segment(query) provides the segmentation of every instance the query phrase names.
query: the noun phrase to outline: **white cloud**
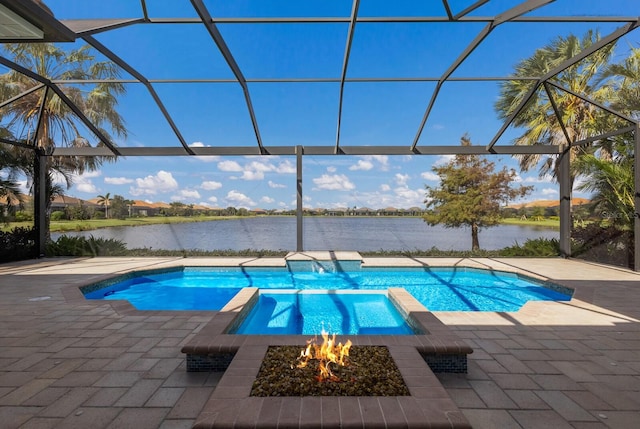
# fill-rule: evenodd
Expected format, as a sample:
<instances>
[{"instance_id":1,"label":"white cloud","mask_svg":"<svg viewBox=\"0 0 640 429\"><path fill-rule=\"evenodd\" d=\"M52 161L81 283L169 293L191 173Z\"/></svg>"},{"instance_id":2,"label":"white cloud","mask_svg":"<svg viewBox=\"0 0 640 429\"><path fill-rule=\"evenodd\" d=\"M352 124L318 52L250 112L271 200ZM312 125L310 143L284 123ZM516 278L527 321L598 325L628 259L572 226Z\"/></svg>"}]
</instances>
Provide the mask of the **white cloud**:
<instances>
[{"instance_id":1,"label":"white cloud","mask_svg":"<svg viewBox=\"0 0 640 429\"><path fill-rule=\"evenodd\" d=\"M189 145L191 147L205 147L204 143L202 142L194 142Z\"/></svg>"},{"instance_id":2,"label":"white cloud","mask_svg":"<svg viewBox=\"0 0 640 429\"><path fill-rule=\"evenodd\" d=\"M270 163L266 162L257 161L253 161L245 165L244 170L245 171L266 172L273 171L276 169L274 165Z\"/></svg>"},{"instance_id":3,"label":"white cloud","mask_svg":"<svg viewBox=\"0 0 640 429\"><path fill-rule=\"evenodd\" d=\"M405 174L396 173L395 176L395 180L397 184L401 186L405 186L411 175Z\"/></svg>"},{"instance_id":4,"label":"white cloud","mask_svg":"<svg viewBox=\"0 0 640 429\"><path fill-rule=\"evenodd\" d=\"M441 166L447 164L452 161L455 157L455 155L440 155L437 160L433 163L433 166Z\"/></svg>"},{"instance_id":5,"label":"white cloud","mask_svg":"<svg viewBox=\"0 0 640 429\"><path fill-rule=\"evenodd\" d=\"M271 188L275 189L280 188L286 188L286 185L276 183L270 180L268 182L268 186Z\"/></svg>"},{"instance_id":6,"label":"white cloud","mask_svg":"<svg viewBox=\"0 0 640 429\"><path fill-rule=\"evenodd\" d=\"M230 203L230 205L238 207L243 207L247 208L256 205L256 203L244 194L240 192L235 190L231 190L226 194L225 200Z\"/></svg>"},{"instance_id":7,"label":"white cloud","mask_svg":"<svg viewBox=\"0 0 640 429\"><path fill-rule=\"evenodd\" d=\"M214 181L205 181L200 185L201 189L208 190L216 190L221 188L222 187L222 183Z\"/></svg>"},{"instance_id":8,"label":"white cloud","mask_svg":"<svg viewBox=\"0 0 640 429\"><path fill-rule=\"evenodd\" d=\"M252 180L263 180L264 178L264 172L262 171L257 171L245 170L240 178L240 179L249 181Z\"/></svg>"},{"instance_id":9,"label":"white cloud","mask_svg":"<svg viewBox=\"0 0 640 429\"><path fill-rule=\"evenodd\" d=\"M155 195L159 192L165 192L174 190L178 188L178 184L170 172L161 170L155 175L150 175L143 178L138 178L135 180L136 186L130 188L130 193L135 196L144 195Z\"/></svg>"},{"instance_id":10,"label":"white cloud","mask_svg":"<svg viewBox=\"0 0 640 429\"><path fill-rule=\"evenodd\" d=\"M95 194L99 192L99 190L93 183L92 178L100 177L102 173L99 171L84 172L82 175L72 174L69 177L74 189L79 192L86 193ZM52 178L54 183L66 189L67 183L65 177L58 172L52 170Z\"/></svg>"},{"instance_id":11,"label":"white cloud","mask_svg":"<svg viewBox=\"0 0 640 429\"><path fill-rule=\"evenodd\" d=\"M387 184L383 184L380 186L380 190L384 192L387 192L391 190L390 186Z\"/></svg>"},{"instance_id":12,"label":"white cloud","mask_svg":"<svg viewBox=\"0 0 640 429\"><path fill-rule=\"evenodd\" d=\"M430 181L439 181L440 179L440 177L436 174L432 172L426 171L428 172L422 172L420 176L424 179Z\"/></svg>"},{"instance_id":13,"label":"white cloud","mask_svg":"<svg viewBox=\"0 0 640 429\"><path fill-rule=\"evenodd\" d=\"M361 159L357 161L357 163L349 167L349 170L355 171L359 170L366 171L371 170L373 167L373 163L370 161Z\"/></svg>"},{"instance_id":14,"label":"white cloud","mask_svg":"<svg viewBox=\"0 0 640 429\"><path fill-rule=\"evenodd\" d=\"M545 188L541 190L541 193L546 196L555 195L556 195L558 194L558 190L554 188Z\"/></svg>"},{"instance_id":15,"label":"white cloud","mask_svg":"<svg viewBox=\"0 0 640 429\"><path fill-rule=\"evenodd\" d=\"M276 168L275 172L282 174L295 174L296 172L296 168L292 162L288 160L287 160L280 162Z\"/></svg>"},{"instance_id":16,"label":"white cloud","mask_svg":"<svg viewBox=\"0 0 640 429\"><path fill-rule=\"evenodd\" d=\"M328 166L326 170L328 171L326 172L333 173L337 171L337 168L333 166Z\"/></svg>"},{"instance_id":17,"label":"white cloud","mask_svg":"<svg viewBox=\"0 0 640 429\"><path fill-rule=\"evenodd\" d=\"M213 196L211 197L210 198L209 196L208 201L215 203L219 202L218 201L217 197Z\"/></svg>"},{"instance_id":18,"label":"white cloud","mask_svg":"<svg viewBox=\"0 0 640 429\"><path fill-rule=\"evenodd\" d=\"M102 173L100 170L96 170L94 171L88 171L83 173L82 176L83 177L88 178L92 178L99 177L103 174ZM80 177L79 175L78 177Z\"/></svg>"},{"instance_id":19,"label":"white cloud","mask_svg":"<svg viewBox=\"0 0 640 429\"><path fill-rule=\"evenodd\" d=\"M241 172L244 170L243 169L238 162L229 160L225 160L218 163L218 169L222 171L229 172Z\"/></svg>"},{"instance_id":20,"label":"white cloud","mask_svg":"<svg viewBox=\"0 0 640 429\"><path fill-rule=\"evenodd\" d=\"M525 183L553 183L554 181L553 177L549 175L546 175L542 177L536 176L530 176L523 179L521 180Z\"/></svg>"},{"instance_id":21,"label":"white cloud","mask_svg":"<svg viewBox=\"0 0 640 429\"><path fill-rule=\"evenodd\" d=\"M419 206L423 204L424 198L424 190L419 190L411 189L405 186L401 186L393 190L396 196L397 205L400 207L408 207Z\"/></svg>"},{"instance_id":22,"label":"white cloud","mask_svg":"<svg viewBox=\"0 0 640 429\"><path fill-rule=\"evenodd\" d=\"M365 156L361 156L357 163L349 167L349 170L355 171L359 170L366 171L370 170L374 168L374 162L378 162L380 170L387 171L389 167L388 164L388 156L384 155L369 155Z\"/></svg>"},{"instance_id":23,"label":"white cloud","mask_svg":"<svg viewBox=\"0 0 640 429\"><path fill-rule=\"evenodd\" d=\"M347 176L343 175L333 175L323 174L321 177L313 179L313 183L317 186L313 189L347 191L355 189L355 185L351 182Z\"/></svg>"},{"instance_id":24,"label":"white cloud","mask_svg":"<svg viewBox=\"0 0 640 429\"><path fill-rule=\"evenodd\" d=\"M275 201L276 200L272 198L267 196L265 196L260 199L260 202L268 204L274 203Z\"/></svg>"},{"instance_id":25,"label":"white cloud","mask_svg":"<svg viewBox=\"0 0 640 429\"><path fill-rule=\"evenodd\" d=\"M264 159L255 160L255 157L246 157L254 160L242 165L235 161L223 161L218 164L218 168L223 171L234 172L242 172L242 176L235 176L230 178L234 179L238 179L250 181L253 180L263 180L265 177L265 173L289 174L297 172L293 163L288 160L281 161L277 165Z\"/></svg>"},{"instance_id":26,"label":"white cloud","mask_svg":"<svg viewBox=\"0 0 640 429\"><path fill-rule=\"evenodd\" d=\"M388 160L388 156L386 155L372 155L371 158L372 159L376 161L380 164L380 168L382 171L386 171L389 169Z\"/></svg>"},{"instance_id":27,"label":"white cloud","mask_svg":"<svg viewBox=\"0 0 640 429\"><path fill-rule=\"evenodd\" d=\"M89 181L82 183L78 183L74 185L75 189L80 192L89 193L97 193L98 191L94 184Z\"/></svg>"},{"instance_id":28,"label":"white cloud","mask_svg":"<svg viewBox=\"0 0 640 429\"><path fill-rule=\"evenodd\" d=\"M121 185L133 183L134 181L135 180L123 177L105 177L103 181L107 184L114 185Z\"/></svg>"},{"instance_id":29,"label":"white cloud","mask_svg":"<svg viewBox=\"0 0 640 429\"><path fill-rule=\"evenodd\" d=\"M194 190L180 190L178 194L171 196L171 200L174 201L181 201L197 199L201 198L201 196L198 191Z\"/></svg>"}]
</instances>

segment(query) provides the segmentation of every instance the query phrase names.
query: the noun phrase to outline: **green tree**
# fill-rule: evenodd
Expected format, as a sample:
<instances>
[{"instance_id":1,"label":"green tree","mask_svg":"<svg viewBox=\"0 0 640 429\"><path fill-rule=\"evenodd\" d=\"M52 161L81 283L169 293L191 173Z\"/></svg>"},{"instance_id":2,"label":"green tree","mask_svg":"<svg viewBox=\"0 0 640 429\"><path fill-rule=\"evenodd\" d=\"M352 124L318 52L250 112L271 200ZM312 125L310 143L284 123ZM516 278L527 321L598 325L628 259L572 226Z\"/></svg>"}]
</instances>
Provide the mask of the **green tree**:
<instances>
[{"instance_id":1,"label":"green tree","mask_svg":"<svg viewBox=\"0 0 640 429\"><path fill-rule=\"evenodd\" d=\"M118 219L123 219L129 216L130 211L129 208L133 201L125 199L123 196L118 195L114 195L111 201L111 217Z\"/></svg>"},{"instance_id":2,"label":"green tree","mask_svg":"<svg viewBox=\"0 0 640 429\"><path fill-rule=\"evenodd\" d=\"M472 251L480 249L478 234L480 229L494 226L499 223L501 216L501 205L505 205L513 199L527 195L532 190L531 186L512 187L511 184L517 175L513 169L509 170L505 167L501 171L495 172L495 165L483 157L475 155L456 155L454 159L445 165L433 167L433 171L440 177L440 183L438 187L425 186L427 191L425 200L427 211L423 218L429 225L441 224L448 228L467 226L471 227L472 245ZM462 146L471 146L469 136L464 135L461 139Z\"/></svg>"},{"instance_id":3,"label":"green tree","mask_svg":"<svg viewBox=\"0 0 640 429\"><path fill-rule=\"evenodd\" d=\"M103 195L98 195L98 198L97 203L100 205L104 206L105 212L105 218L108 219L109 217L109 213L108 211L110 203L110 193L107 193Z\"/></svg>"},{"instance_id":4,"label":"green tree","mask_svg":"<svg viewBox=\"0 0 640 429\"><path fill-rule=\"evenodd\" d=\"M91 214L87 208L82 203L78 203L80 204L67 206L64 210L66 219L73 220L86 220L91 218Z\"/></svg>"},{"instance_id":5,"label":"green tree","mask_svg":"<svg viewBox=\"0 0 640 429\"><path fill-rule=\"evenodd\" d=\"M516 145L561 145L567 143L566 137L546 91L541 88L535 92L526 106L514 119L512 124L516 127L524 129L524 133L515 139ZM582 38L572 35L556 38L546 46L535 51L531 57L523 60L515 66L514 76L539 76L543 75L597 42L600 38L599 33L589 29ZM554 82L577 93L588 95L593 101L606 102L609 91L600 85L601 79L598 73L608 64L615 45L610 44L553 77ZM562 122L571 141L577 141L592 135L602 114L598 107L565 92L552 89L553 96L561 116ZM494 107L500 119L506 119L511 116L535 83L529 80L514 80L501 83L500 95ZM542 163L539 168L540 176L551 175L556 177L559 157L534 154L517 155L522 171L527 171ZM571 159L576 159L590 152L583 147L575 146L571 150ZM572 182L581 172L574 169L572 173Z\"/></svg>"},{"instance_id":6,"label":"green tree","mask_svg":"<svg viewBox=\"0 0 640 429\"><path fill-rule=\"evenodd\" d=\"M534 206L532 209L532 218L535 220L543 220L544 218L545 212L545 208L542 206Z\"/></svg>"},{"instance_id":7,"label":"green tree","mask_svg":"<svg viewBox=\"0 0 640 429\"><path fill-rule=\"evenodd\" d=\"M58 81L70 79L78 80L87 79L104 80L100 83L88 85L58 85L61 90L86 116L108 138L112 140L110 132L120 137L126 137L127 133L123 119L116 110L118 96L125 93L124 84L110 81L120 76L119 68L111 61L97 61L89 45L68 51L51 43L19 43L4 45L1 53L15 62L47 79ZM94 137L83 135L78 119L69 107L52 91L36 90L6 105L0 113L0 119L19 141L28 143L46 151L54 147L90 147L89 139ZM48 214L50 210L51 193L56 187L51 180L54 171L61 175L69 187L72 183L72 175L97 169L105 158L95 157L66 156L62 157L48 157L47 170ZM39 83L15 70L0 75L0 99L6 100L26 92ZM33 151L13 146L12 151L16 157L22 159L23 172L28 178L33 179ZM39 123L41 110L43 118ZM47 231L49 220L47 216Z\"/></svg>"}]
</instances>

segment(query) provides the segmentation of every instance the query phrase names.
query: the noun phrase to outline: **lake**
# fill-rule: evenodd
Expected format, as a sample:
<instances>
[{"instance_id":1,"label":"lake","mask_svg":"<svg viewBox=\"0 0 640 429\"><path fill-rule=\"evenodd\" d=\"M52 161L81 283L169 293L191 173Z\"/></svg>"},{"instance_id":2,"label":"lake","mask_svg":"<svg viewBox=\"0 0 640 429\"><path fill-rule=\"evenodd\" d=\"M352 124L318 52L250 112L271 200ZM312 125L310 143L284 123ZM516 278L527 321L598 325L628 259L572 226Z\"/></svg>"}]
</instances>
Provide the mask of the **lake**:
<instances>
[{"instance_id":1,"label":"lake","mask_svg":"<svg viewBox=\"0 0 640 429\"><path fill-rule=\"evenodd\" d=\"M89 231L64 233L69 236L79 236L121 240L126 243L128 248L145 248L175 250L296 250L296 217L249 217L237 219L189 223L107 228ZM304 217L303 250L340 250L369 251L390 250L397 251L428 250L434 247L443 250L471 250L471 234L469 228L448 229L441 226L428 226L421 218L413 217ZM528 239L543 238L559 238L558 230L533 226L500 225L480 231L479 238L481 248L487 250L500 249L517 243L522 244ZM56 240L62 233L52 233L52 239Z\"/></svg>"}]
</instances>

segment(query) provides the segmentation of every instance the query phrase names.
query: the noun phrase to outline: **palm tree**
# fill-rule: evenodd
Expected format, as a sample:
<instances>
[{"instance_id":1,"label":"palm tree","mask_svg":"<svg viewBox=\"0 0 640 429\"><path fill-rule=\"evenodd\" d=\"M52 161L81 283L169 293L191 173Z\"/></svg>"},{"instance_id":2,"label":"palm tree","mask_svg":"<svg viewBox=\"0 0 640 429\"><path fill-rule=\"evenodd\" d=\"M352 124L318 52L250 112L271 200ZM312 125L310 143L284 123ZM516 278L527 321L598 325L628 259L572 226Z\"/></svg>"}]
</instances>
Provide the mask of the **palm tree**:
<instances>
[{"instance_id":1,"label":"palm tree","mask_svg":"<svg viewBox=\"0 0 640 429\"><path fill-rule=\"evenodd\" d=\"M588 155L579 160L576 167L587 175L588 179L577 188L580 190L593 192L592 200L595 204L595 208L601 212L604 218L615 219L614 224L625 229L632 226L634 218L634 138L633 133L626 133L609 138L599 144L601 150L593 154ZM631 48L630 53L622 62L608 65L602 70L598 79L605 82L604 87L608 92L611 107L617 111L631 117L636 118L640 117L640 48ZM612 118L607 118L610 119L601 125L602 129L611 129ZM628 124L618 123L618 128Z\"/></svg>"},{"instance_id":2,"label":"palm tree","mask_svg":"<svg viewBox=\"0 0 640 429\"><path fill-rule=\"evenodd\" d=\"M546 91L541 88L532 97L525 108L513 121L514 126L524 128L525 132L514 140L516 145L532 145L537 144L558 145L567 144L565 135ZM598 41L600 37L597 32L589 30L581 39L574 35L566 37L558 37L546 46L535 51L533 56L522 61L516 67L514 76L542 76ZM590 55L585 59L561 72L553 78L554 82L579 94L585 94L595 101L604 101L608 92L605 87L599 86L598 71L603 69L608 63L614 46L611 44ZM563 91L552 90L554 99L561 115L562 122L571 141L578 141L591 135L597 121L602 116L597 107ZM505 81L500 87L500 97L495 104L495 109L501 120L510 117L534 84L530 81ZM539 169L540 176L551 175L556 177L558 157L541 158L538 154L518 155L521 171L528 171L543 161ZM572 147L570 158L575 159L590 151L580 147ZM572 182L580 172L572 169Z\"/></svg>"},{"instance_id":3,"label":"palm tree","mask_svg":"<svg viewBox=\"0 0 640 429\"><path fill-rule=\"evenodd\" d=\"M9 145L4 144L0 144L0 221L7 220L6 216L14 210L16 206L20 207L23 202L23 195L17 182L17 176L21 170L21 161L15 157ZM0 137L10 140L14 138L10 131L4 127L0 127Z\"/></svg>"},{"instance_id":4,"label":"palm tree","mask_svg":"<svg viewBox=\"0 0 640 429\"><path fill-rule=\"evenodd\" d=\"M623 60L622 63L610 64L604 69L600 75L600 80L604 80L609 79L609 85L611 93L614 98L611 103L612 108L623 113L628 114L637 119L640 112L640 48L631 48L630 55Z\"/></svg>"},{"instance_id":5,"label":"palm tree","mask_svg":"<svg viewBox=\"0 0 640 429\"><path fill-rule=\"evenodd\" d=\"M110 201L110 193L106 193L105 195L98 195L98 198L97 203L104 206L105 210L105 218L108 219L108 209Z\"/></svg>"},{"instance_id":6,"label":"palm tree","mask_svg":"<svg viewBox=\"0 0 640 429\"><path fill-rule=\"evenodd\" d=\"M116 110L118 96L125 93L124 84L108 81L119 77L120 71L116 65L108 61L97 61L88 45L68 52L51 43L34 43L4 44L3 55L10 58L16 63L52 81L92 79L105 81L96 84L76 85L57 85L64 93L107 138L112 139L108 129L118 137L126 137L127 133L123 119ZM20 142L26 142L46 151L54 147L88 147L93 136L83 135L79 120L69 107L55 94L50 91L38 90L26 93L39 83L16 71L12 70L0 76L0 100L7 100L22 94L26 94L4 107L0 113L0 120ZM49 181L54 171L63 176L68 188L72 183L73 174L96 170L105 159L98 157L50 157L46 160ZM34 163L32 151L12 146L11 150L15 157L22 160L22 165ZM26 167L23 171L29 179L33 179L34 170ZM48 214L50 210L51 194L46 199L48 206L46 224L49 224ZM49 193L55 188L50 183L47 187Z\"/></svg>"},{"instance_id":7,"label":"palm tree","mask_svg":"<svg viewBox=\"0 0 640 429\"><path fill-rule=\"evenodd\" d=\"M628 228L632 226L634 219L635 207L634 200L635 190L633 167L633 158L627 157L617 160L602 159L590 154L583 157L578 161L580 168L588 174L588 179L579 185L578 189L582 191L593 192L591 199L596 209L604 219L615 220L614 225L620 228Z\"/></svg>"},{"instance_id":8,"label":"palm tree","mask_svg":"<svg viewBox=\"0 0 640 429\"><path fill-rule=\"evenodd\" d=\"M4 172L0 177L0 221L7 220L6 216L17 206L22 205L23 196L17 183L15 177L15 162L12 158L11 153L4 148L4 145L0 145L0 172Z\"/></svg>"}]
</instances>

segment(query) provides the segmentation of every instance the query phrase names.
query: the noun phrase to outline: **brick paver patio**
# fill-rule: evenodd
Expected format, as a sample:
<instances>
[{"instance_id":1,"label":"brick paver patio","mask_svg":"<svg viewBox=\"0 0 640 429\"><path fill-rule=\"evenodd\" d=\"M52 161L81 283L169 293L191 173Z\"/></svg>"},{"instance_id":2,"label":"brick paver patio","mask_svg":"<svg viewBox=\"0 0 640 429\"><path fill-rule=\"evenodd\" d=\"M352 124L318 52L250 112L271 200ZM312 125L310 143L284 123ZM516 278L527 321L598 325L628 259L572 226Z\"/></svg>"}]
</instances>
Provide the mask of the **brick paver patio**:
<instances>
[{"instance_id":1,"label":"brick paver patio","mask_svg":"<svg viewBox=\"0 0 640 429\"><path fill-rule=\"evenodd\" d=\"M48 259L0 265L0 426L4 428L191 428L222 376L218 373L188 373L181 349L211 320L211 312L138 312L124 306L78 300L69 296L68 286L78 286L102 279L108 274L182 264L188 265L281 264L283 260L150 258ZM392 260L397 265L458 265L517 270L547 278L576 290L573 301L561 303L530 303L517 313L477 313L439 312L434 314L475 350L469 357L469 374L438 374L439 379L474 428L638 428L640 416L640 274L573 260L551 259L398 259ZM391 263L387 260L364 258L365 266Z\"/></svg>"}]
</instances>

